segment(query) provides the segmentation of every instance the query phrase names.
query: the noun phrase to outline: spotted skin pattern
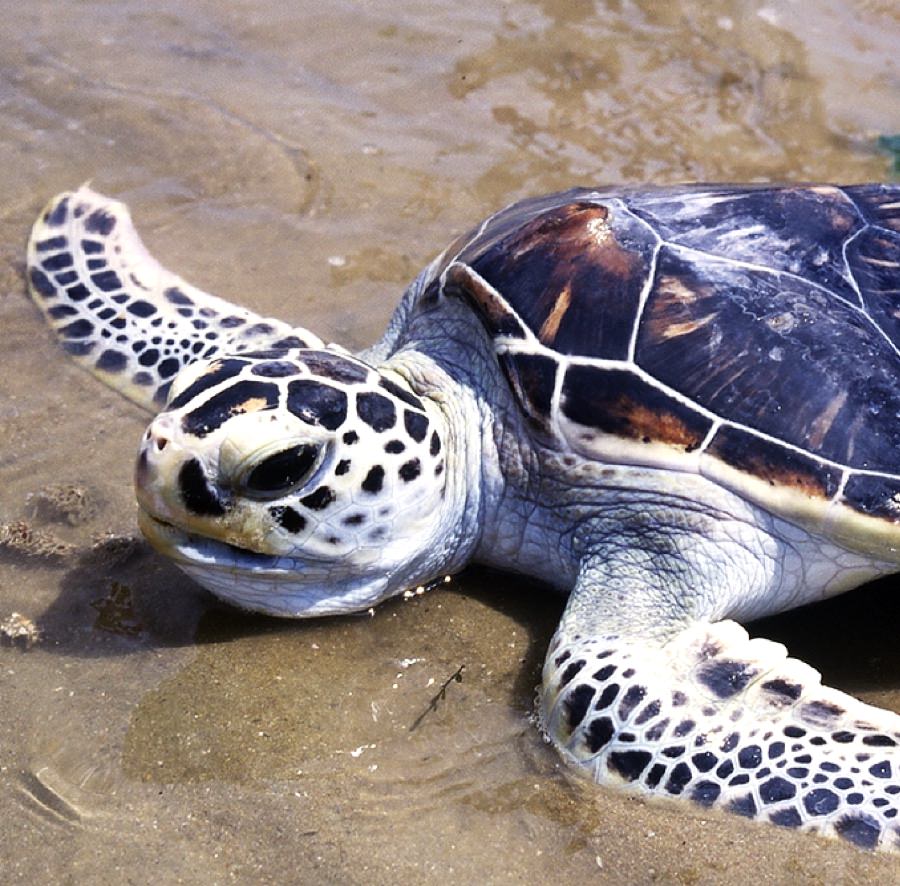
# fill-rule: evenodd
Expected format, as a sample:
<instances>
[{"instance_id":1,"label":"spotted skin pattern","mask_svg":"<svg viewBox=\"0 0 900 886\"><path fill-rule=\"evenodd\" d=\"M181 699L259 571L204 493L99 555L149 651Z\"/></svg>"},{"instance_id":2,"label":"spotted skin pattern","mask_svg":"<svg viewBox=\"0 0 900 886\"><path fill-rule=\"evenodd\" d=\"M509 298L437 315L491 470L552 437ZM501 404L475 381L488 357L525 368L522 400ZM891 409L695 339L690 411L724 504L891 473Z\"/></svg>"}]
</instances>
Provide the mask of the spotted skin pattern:
<instances>
[{"instance_id":1,"label":"spotted skin pattern","mask_svg":"<svg viewBox=\"0 0 900 886\"><path fill-rule=\"evenodd\" d=\"M85 189L56 197L35 224L27 255L30 292L69 354L102 380L157 415L141 442L135 474L141 525L150 542L208 589L244 608L295 617L359 610L474 560L536 576L571 595L545 663L539 710L542 731L568 761L602 783L844 839L864 849L900 849L900 718L821 685L820 675L776 644L749 636L732 618L754 618L835 594L898 568L900 544L900 320L900 188L885 185L753 187L716 185L608 191L583 188L526 201L497 212L445 250L410 286L382 342L358 358L282 321L263 318L202 292L163 268L143 249L124 206Z\"/></svg>"},{"instance_id":2,"label":"spotted skin pattern","mask_svg":"<svg viewBox=\"0 0 900 886\"><path fill-rule=\"evenodd\" d=\"M85 187L56 197L42 213L34 227L28 250L28 277L32 294L68 354L112 387L143 407L158 409L165 404L172 381L186 365L222 352L238 352L265 347L321 347L321 340L305 330L295 330L280 320L267 319L203 292L160 266L138 240L125 205L104 198Z\"/></svg>"},{"instance_id":3,"label":"spotted skin pattern","mask_svg":"<svg viewBox=\"0 0 900 886\"><path fill-rule=\"evenodd\" d=\"M574 638L570 644L552 643L544 671L543 724L570 760L588 768L597 781L624 785L633 792L687 798L702 807L720 806L745 817L765 819L777 825L834 833L863 848L898 849L898 796L900 792L900 721L839 692L822 687L814 670L786 656L783 646L759 639L749 640L745 631L733 622L691 629L653 656L638 655L618 636Z\"/></svg>"},{"instance_id":4,"label":"spotted skin pattern","mask_svg":"<svg viewBox=\"0 0 900 886\"><path fill-rule=\"evenodd\" d=\"M282 412L294 418L297 430L283 448L261 453L259 459L240 465L249 487L255 470L261 471L287 451L287 460L271 469L296 482L280 495L277 482L264 485L261 506L272 552L290 555L295 549L328 557L348 556L358 550L383 546L391 517L421 495L426 476L439 495L444 464L437 430L432 427L421 400L352 357L319 350L293 349L251 352L207 363L203 374L179 391L168 405L167 413L176 415L182 434L220 446L228 444L228 422L239 414ZM180 505L195 517L226 521L239 488L240 477L228 471L221 461L214 477L196 459L186 463L191 467L179 476ZM318 455L301 453L297 443L305 428L328 432L316 449L327 447L328 472L314 472L313 482L304 482L319 460ZM137 468L144 471L153 448L143 447ZM148 430L145 440L152 441L153 429Z\"/></svg>"}]
</instances>

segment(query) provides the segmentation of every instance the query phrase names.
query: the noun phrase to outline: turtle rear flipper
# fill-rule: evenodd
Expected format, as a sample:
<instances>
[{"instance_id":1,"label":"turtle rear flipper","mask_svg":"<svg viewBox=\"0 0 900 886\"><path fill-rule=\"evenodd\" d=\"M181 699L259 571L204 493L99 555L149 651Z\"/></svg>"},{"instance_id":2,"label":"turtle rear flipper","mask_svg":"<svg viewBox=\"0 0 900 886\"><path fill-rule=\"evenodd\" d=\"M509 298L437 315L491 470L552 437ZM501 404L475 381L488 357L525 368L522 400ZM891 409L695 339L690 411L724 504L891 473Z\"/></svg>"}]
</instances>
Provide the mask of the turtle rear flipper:
<instances>
[{"instance_id":1,"label":"turtle rear flipper","mask_svg":"<svg viewBox=\"0 0 900 886\"><path fill-rule=\"evenodd\" d=\"M62 193L53 199L35 222L28 245L27 269L30 292L70 355L100 379L142 407L156 412L165 402L173 379L184 366L219 353L238 352L263 348L322 347L322 341L304 329L294 329L280 320L268 319L197 289L160 265L146 249L134 229L127 207L84 187L73 193Z\"/></svg>"},{"instance_id":2,"label":"turtle rear flipper","mask_svg":"<svg viewBox=\"0 0 900 886\"><path fill-rule=\"evenodd\" d=\"M623 636L596 636L572 642L558 635L545 663L542 709L543 729L568 760L586 768L597 782L625 786L639 793L688 798L703 807L717 806L750 818L841 837L863 848L897 849L900 802L900 717L821 685L817 671L787 656L783 646L761 639L753 639L735 622L694 625L661 647Z\"/></svg>"}]
</instances>

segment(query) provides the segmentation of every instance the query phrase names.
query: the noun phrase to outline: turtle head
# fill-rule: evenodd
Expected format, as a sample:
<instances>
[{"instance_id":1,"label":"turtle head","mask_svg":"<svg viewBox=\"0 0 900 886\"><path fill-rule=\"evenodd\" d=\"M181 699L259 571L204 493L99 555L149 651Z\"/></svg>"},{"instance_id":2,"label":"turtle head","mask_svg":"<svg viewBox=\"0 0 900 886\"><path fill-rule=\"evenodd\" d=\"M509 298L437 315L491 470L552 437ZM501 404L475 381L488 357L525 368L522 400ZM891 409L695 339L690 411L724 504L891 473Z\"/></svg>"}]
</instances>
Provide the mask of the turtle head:
<instances>
[{"instance_id":1,"label":"turtle head","mask_svg":"<svg viewBox=\"0 0 900 886\"><path fill-rule=\"evenodd\" d=\"M135 473L141 528L151 543L203 586L237 606L272 614L299 617L361 610L438 574L446 567L442 541L444 533L445 453L441 414L433 404L416 396L402 381L359 360L327 350L297 349L226 356L189 365L175 381L166 409L151 423L142 440Z\"/></svg>"}]
</instances>

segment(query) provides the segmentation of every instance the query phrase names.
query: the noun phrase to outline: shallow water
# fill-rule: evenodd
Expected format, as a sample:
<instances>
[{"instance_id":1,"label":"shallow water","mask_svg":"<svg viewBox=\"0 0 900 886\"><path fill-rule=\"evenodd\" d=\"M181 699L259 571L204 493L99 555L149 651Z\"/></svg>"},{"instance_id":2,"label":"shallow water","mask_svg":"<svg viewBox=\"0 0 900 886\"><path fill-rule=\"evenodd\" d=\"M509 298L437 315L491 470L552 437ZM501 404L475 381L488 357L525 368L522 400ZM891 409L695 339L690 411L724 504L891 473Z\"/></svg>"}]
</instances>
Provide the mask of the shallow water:
<instances>
[{"instance_id":1,"label":"shallow water","mask_svg":"<svg viewBox=\"0 0 900 886\"><path fill-rule=\"evenodd\" d=\"M529 722L534 684L563 601L516 579L472 570L440 589L357 618L295 624L240 615L217 605L137 538L129 475L145 416L66 361L25 294L21 271L27 227L46 199L85 180L129 202L151 250L197 285L356 348L377 339L403 286L455 233L512 199L579 183L790 179L861 181L886 177L889 159L874 148L877 135L900 132L900 11L892 0L743 3L527 2L497 5L399 0L393 3L56 2L5 6L0 61L0 523L27 522L22 549L0 549L0 619L22 612L42 631L35 646L0 646L0 870L6 882L118 882L132 878L171 882L594 882L851 882L900 880L900 862L793 833L626 798L569 782ZM756 628L783 641L842 688L900 711L899 602L889 582ZM463 665L462 677L430 711L437 689Z\"/></svg>"}]
</instances>

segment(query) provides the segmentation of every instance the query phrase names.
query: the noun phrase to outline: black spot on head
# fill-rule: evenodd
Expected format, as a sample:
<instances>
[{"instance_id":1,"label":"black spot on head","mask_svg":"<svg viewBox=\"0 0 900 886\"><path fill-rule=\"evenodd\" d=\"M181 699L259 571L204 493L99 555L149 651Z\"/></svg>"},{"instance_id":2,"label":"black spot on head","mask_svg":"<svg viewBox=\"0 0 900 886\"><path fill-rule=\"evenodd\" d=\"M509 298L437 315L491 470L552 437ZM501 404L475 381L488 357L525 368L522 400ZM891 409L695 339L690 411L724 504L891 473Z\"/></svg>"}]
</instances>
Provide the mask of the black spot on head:
<instances>
[{"instance_id":1,"label":"black spot on head","mask_svg":"<svg viewBox=\"0 0 900 886\"><path fill-rule=\"evenodd\" d=\"M669 718L664 718L664 719L654 724L646 731L645 736L648 741L658 741L662 736L669 724Z\"/></svg>"},{"instance_id":2,"label":"black spot on head","mask_svg":"<svg viewBox=\"0 0 900 886\"><path fill-rule=\"evenodd\" d=\"M874 849L877 845L882 830L874 818L864 813L858 813L853 815L846 815L835 823L835 830L841 837L858 846L867 849Z\"/></svg>"},{"instance_id":3,"label":"black spot on head","mask_svg":"<svg viewBox=\"0 0 900 886\"><path fill-rule=\"evenodd\" d=\"M423 410L423 406L419 398L412 394L393 382L383 377L379 377L379 382L380 386L399 399L411 406L421 411Z\"/></svg>"},{"instance_id":4,"label":"black spot on head","mask_svg":"<svg viewBox=\"0 0 900 886\"><path fill-rule=\"evenodd\" d=\"M616 772L628 781L633 781L638 779L653 757L648 751L631 750L627 751L614 751L610 753L608 761L609 768Z\"/></svg>"},{"instance_id":5,"label":"black spot on head","mask_svg":"<svg viewBox=\"0 0 900 886\"><path fill-rule=\"evenodd\" d=\"M773 743L769 746L768 753L768 759L775 759L783 755L785 748L785 743L778 741Z\"/></svg>"},{"instance_id":6,"label":"black spot on head","mask_svg":"<svg viewBox=\"0 0 900 886\"><path fill-rule=\"evenodd\" d=\"M366 516L360 512L347 517L342 520L342 524L350 526L360 525L365 522Z\"/></svg>"},{"instance_id":7,"label":"black spot on head","mask_svg":"<svg viewBox=\"0 0 900 886\"><path fill-rule=\"evenodd\" d=\"M419 476L421 472L421 466L418 458L414 458L402 465L398 472L401 479L405 482L410 482Z\"/></svg>"},{"instance_id":8,"label":"black spot on head","mask_svg":"<svg viewBox=\"0 0 900 886\"><path fill-rule=\"evenodd\" d=\"M616 683L612 683L605 687L601 694L596 706L598 710L602 710L608 708L614 701L620 690L620 686Z\"/></svg>"},{"instance_id":9,"label":"black spot on head","mask_svg":"<svg viewBox=\"0 0 900 886\"><path fill-rule=\"evenodd\" d=\"M349 384L366 382L368 375L368 368L346 357L326 351L313 351L302 355L302 361L307 367L311 373L340 382Z\"/></svg>"},{"instance_id":10,"label":"black spot on head","mask_svg":"<svg viewBox=\"0 0 900 886\"><path fill-rule=\"evenodd\" d=\"M579 672L585 666L585 661L582 659L578 659L570 663L569 663L560 678L559 688L566 686Z\"/></svg>"},{"instance_id":11,"label":"black spot on head","mask_svg":"<svg viewBox=\"0 0 900 886\"><path fill-rule=\"evenodd\" d=\"M660 702L657 700L653 700L641 711L634 721L636 725L641 725L647 722L654 717L658 716L661 709Z\"/></svg>"},{"instance_id":12,"label":"black spot on head","mask_svg":"<svg viewBox=\"0 0 900 886\"><path fill-rule=\"evenodd\" d=\"M33 267L29 269L29 276L32 287L38 294L45 298L54 297L57 293L56 288L47 275L37 268Z\"/></svg>"},{"instance_id":13,"label":"black spot on head","mask_svg":"<svg viewBox=\"0 0 900 886\"><path fill-rule=\"evenodd\" d=\"M73 270L69 270L55 275L56 282L61 286L68 286L78 280L78 276L77 272Z\"/></svg>"},{"instance_id":14,"label":"black spot on head","mask_svg":"<svg viewBox=\"0 0 900 886\"><path fill-rule=\"evenodd\" d=\"M687 735L692 731L693 731L696 725L695 721L687 719L678 723L673 731L673 735L676 737L683 737Z\"/></svg>"},{"instance_id":15,"label":"black spot on head","mask_svg":"<svg viewBox=\"0 0 900 886\"><path fill-rule=\"evenodd\" d=\"M328 430L336 430L347 418L347 397L344 391L313 379L299 379L288 383L287 409L307 424L322 426Z\"/></svg>"},{"instance_id":16,"label":"black spot on head","mask_svg":"<svg viewBox=\"0 0 900 886\"><path fill-rule=\"evenodd\" d=\"M86 266L88 270L98 270L106 266L107 263L105 258L91 258L86 260Z\"/></svg>"},{"instance_id":17,"label":"black spot on head","mask_svg":"<svg viewBox=\"0 0 900 886\"><path fill-rule=\"evenodd\" d=\"M786 727L782 730L785 736L793 738L800 738L806 735L806 730L796 726L791 725Z\"/></svg>"},{"instance_id":18,"label":"black spot on head","mask_svg":"<svg viewBox=\"0 0 900 886\"><path fill-rule=\"evenodd\" d=\"M732 761L726 760L716 769L716 775L720 778L727 778L734 771L734 765Z\"/></svg>"},{"instance_id":19,"label":"black spot on head","mask_svg":"<svg viewBox=\"0 0 900 886\"><path fill-rule=\"evenodd\" d=\"M179 471L178 482L182 500L188 510L195 514L203 516L222 516L225 512L225 508L211 489L199 460L195 458L186 462Z\"/></svg>"},{"instance_id":20,"label":"black spot on head","mask_svg":"<svg viewBox=\"0 0 900 886\"><path fill-rule=\"evenodd\" d=\"M585 741L589 749L593 753L597 753L611 740L615 732L612 720L608 717L604 716L593 720L587 730L585 737Z\"/></svg>"},{"instance_id":21,"label":"black spot on head","mask_svg":"<svg viewBox=\"0 0 900 886\"><path fill-rule=\"evenodd\" d=\"M396 410L392 401L382 395L371 392L363 392L357 395L357 412L360 418L377 432L382 432L394 426L396 422Z\"/></svg>"},{"instance_id":22,"label":"black spot on head","mask_svg":"<svg viewBox=\"0 0 900 886\"><path fill-rule=\"evenodd\" d=\"M106 236L112 231L116 223L116 218L102 209L97 209L84 220L84 229L88 232Z\"/></svg>"},{"instance_id":23,"label":"black spot on head","mask_svg":"<svg viewBox=\"0 0 900 886\"><path fill-rule=\"evenodd\" d=\"M251 373L254 375L264 377L285 377L299 374L299 369L297 365L288 361L265 361L252 366Z\"/></svg>"},{"instance_id":24,"label":"black spot on head","mask_svg":"<svg viewBox=\"0 0 900 886\"><path fill-rule=\"evenodd\" d=\"M608 664L601 668L593 675L595 679L601 682L605 682L616 670L616 665Z\"/></svg>"},{"instance_id":25,"label":"black spot on head","mask_svg":"<svg viewBox=\"0 0 900 886\"><path fill-rule=\"evenodd\" d=\"M276 349L304 348L308 347L308 344L297 336L286 336L272 343L272 347Z\"/></svg>"},{"instance_id":26,"label":"black spot on head","mask_svg":"<svg viewBox=\"0 0 900 886\"><path fill-rule=\"evenodd\" d=\"M230 316L223 318L219 321L219 325L223 328L230 329L238 327L247 323L246 319L236 316Z\"/></svg>"},{"instance_id":27,"label":"black spot on head","mask_svg":"<svg viewBox=\"0 0 900 886\"><path fill-rule=\"evenodd\" d=\"M336 496L333 490L327 486L323 486L301 499L301 503L306 507L312 510L321 510L325 508L335 500Z\"/></svg>"},{"instance_id":28,"label":"black spot on head","mask_svg":"<svg viewBox=\"0 0 900 886\"><path fill-rule=\"evenodd\" d=\"M441 442L439 437L436 431L433 432L431 437L429 451L430 455L434 457L440 452L441 448Z\"/></svg>"},{"instance_id":29,"label":"black spot on head","mask_svg":"<svg viewBox=\"0 0 900 886\"><path fill-rule=\"evenodd\" d=\"M347 473L351 465L351 461L348 459L344 459L339 461L335 467L334 472L336 476L341 476Z\"/></svg>"},{"instance_id":30,"label":"black spot on head","mask_svg":"<svg viewBox=\"0 0 900 886\"><path fill-rule=\"evenodd\" d=\"M155 379L150 373L143 371L137 371L132 377L132 382L138 385L147 387L152 385L155 383Z\"/></svg>"},{"instance_id":31,"label":"black spot on head","mask_svg":"<svg viewBox=\"0 0 900 886\"><path fill-rule=\"evenodd\" d=\"M278 506L270 508L270 512L279 524L288 531L292 533L297 533L303 530L306 525L306 518L290 506Z\"/></svg>"},{"instance_id":32,"label":"black spot on head","mask_svg":"<svg viewBox=\"0 0 900 886\"><path fill-rule=\"evenodd\" d=\"M877 778L890 778L892 775L892 768L890 762L885 760L869 767L869 773Z\"/></svg>"},{"instance_id":33,"label":"black spot on head","mask_svg":"<svg viewBox=\"0 0 900 886\"><path fill-rule=\"evenodd\" d=\"M635 685L628 688L621 701L618 710L619 716L622 721L626 720L638 705L642 702L646 695L646 690L644 686Z\"/></svg>"},{"instance_id":34,"label":"black spot on head","mask_svg":"<svg viewBox=\"0 0 900 886\"><path fill-rule=\"evenodd\" d=\"M359 438L358 434L354 431L351 430L344 433L342 437L343 442L347 445L352 445L358 442Z\"/></svg>"},{"instance_id":35,"label":"black spot on head","mask_svg":"<svg viewBox=\"0 0 900 886\"><path fill-rule=\"evenodd\" d=\"M242 330L241 336L250 336L260 334L272 334L276 329L269 323L263 322L258 322Z\"/></svg>"},{"instance_id":36,"label":"black spot on head","mask_svg":"<svg viewBox=\"0 0 900 886\"><path fill-rule=\"evenodd\" d=\"M94 284L104 292L110 292L122 288L122 283L115 271L109 270L90 275L91 279Z\"/></svg>"},{"instance_id":37,"label":"black spot on head","mask_svg":"<svg viewBox=\"0 0 900 886\"><path fill-rule=\"evenodd\" d=\"M381 491L385 473L383 467L376 465L370 469L361 485L363 491L372 494L376 494Z\"/></svg>"},{"instance_id":38,"label":"black spot on head","mask_svg":"<svg viewBox=\"0 0 900 886\"><path fill-rule=\"evenodd\" d=\"M828 814L834 811L838 806L840 802L838 795L829 789L821 788L817 788L807 793L803 798L803 804L808 813L815 816Z\"/></svg>"},{"instance_id":39,"label":"black spot on head","mask_svg":"<svg viewBox=\"0 0 900 886\"><path fill-rule=\"evenodd\" d=\"M80 244L83 252L87 255L97 254L103 251L104 247L102 242L88 239L82 239Z\"/></svg>"},{"instance_id":40,"label":"black spot on head","mask_svg":"<svg viewBox=\"0 0 900 886\"><path fill-rule=\"evenodd\" d=\"M897 742L888 736L877 734L875 735L867 735L862 738L863 744L871 746L896 746Z\"/></svg>"},{"instance_id":41,"label":"black spot on head","mask_svg":"<svg viewBox=\"0 0 900 886\"><path fill-rule=\"evenodd\" d=\"M247 361L232 358L213 362L205 373L190 385L171 402L169 409L180 409L201 393L220 382L237 374L243 367L247 365ZM154 338L153 342L158 344L162 341L158 338ZM156 356L158 358L159 351L154 349Z\"/></svg>"},{"instance_id":42,"label":"black spot on head","mask_svg":"<svg viewBox=\"0 0 900 886\"><path fill-rule=\"evenodd\" d=\"M579 684L566 697L565 702L568 726L571 734L585 717L595 693L594 688L587 684Z\"/></svg>"},{"instance_id":43,"label":"black spot on head","mask_svg":"<svg viewBox=\"0 0 900 886\"><path fill-rule=\"evenodd\" d=\"M97 360L95 365L99 369L110 372L120 372L127 366L128 360L127 356L122 352L108 349L103 351Z\"/></svg>"},{"instance_id":44,"label":"black spot on head","mask_svg":"<svg viewBox=\"0 0 900 886\"><path fill-rule=\"evenodd\" d=\"M415 442L420 443L424 440L426 434L429 426L429 422L427 416L420 412L416 412L406 409L404 412L404 425L406 430L409 435Z\"/></svg>"},{"instance_id":45,"label":"black spot on head","mask_svg":"<svg viewBox=\"0 0 900 886\"><path fill-rule=\"evenodd\" d=\"M236 382L216 394L183 417L182 426L185 431L201 437L205 436L218 428L232 416L245 412L250 407L255 411L274 408L278 405L279 393L277 386L267 383L246 380ZM186 391L170 404L170 409L185 396ZM203 381L202 377L198 383Z\"/></svg>"},{"instance_id":46,"label":"black spot on head","mask_svg":"<svg viewBox=\"0 0 900 886\"><path fill-rule=\"evenodd\" d=\"M406 448L404 443L399 440L391 440L384 445L384 450L390 454L398 454L403 452Z\"/></svg>"}]
</instances>

